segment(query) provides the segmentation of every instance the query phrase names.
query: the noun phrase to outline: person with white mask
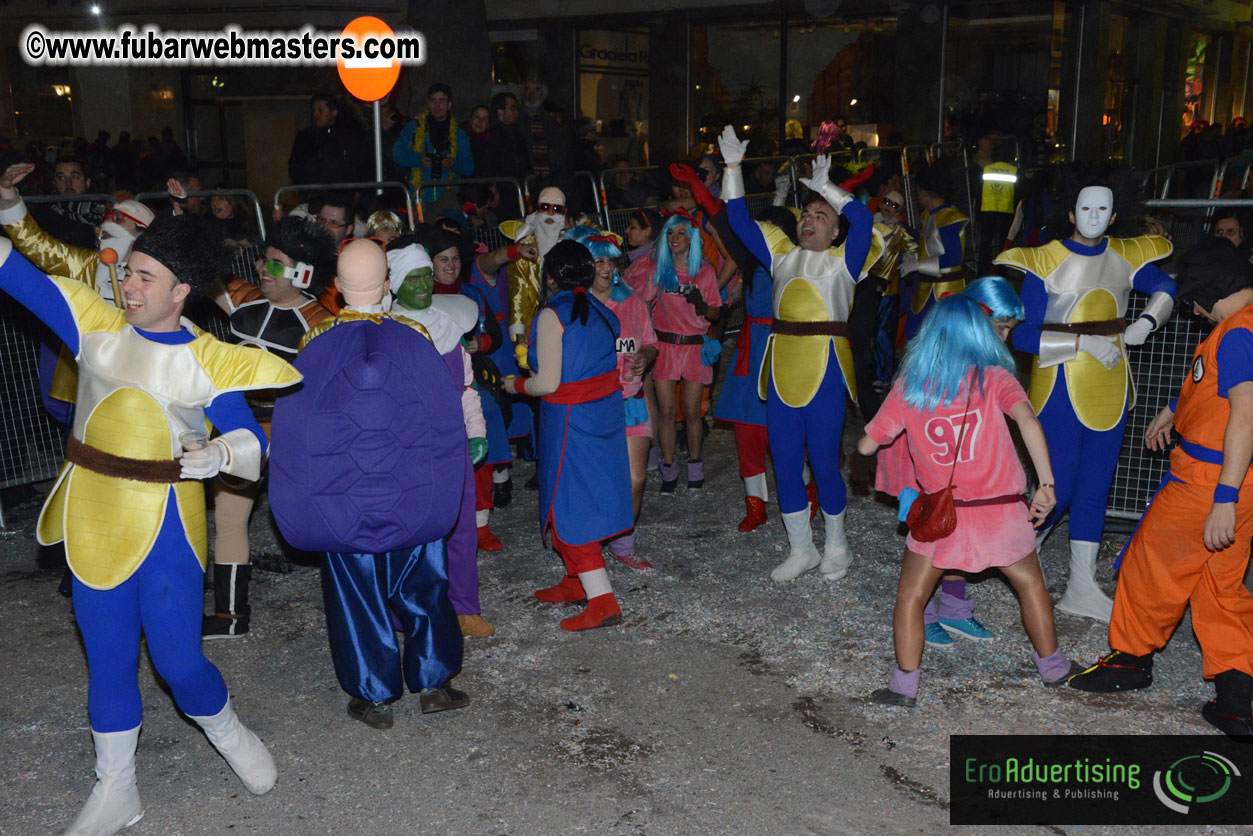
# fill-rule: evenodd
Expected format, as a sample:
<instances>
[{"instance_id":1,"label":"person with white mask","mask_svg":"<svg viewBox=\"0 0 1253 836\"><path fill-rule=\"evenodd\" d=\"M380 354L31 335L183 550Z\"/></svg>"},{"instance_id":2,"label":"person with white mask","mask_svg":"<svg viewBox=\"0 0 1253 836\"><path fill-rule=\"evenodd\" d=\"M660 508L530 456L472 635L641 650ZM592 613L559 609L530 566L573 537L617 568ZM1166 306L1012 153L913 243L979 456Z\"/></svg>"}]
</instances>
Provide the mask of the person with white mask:
<instances>
[{"instance_id":1,"label":"person with white mask","mask_svg":"<svg viewBox=\"0 0 1253 836\"><path fill-rule=\"evenodd\" d=\"M1153 263L1170 255L1172 243L1154 234L1121 239L1107 234L1118 216L1116 194L1108 185L1092 183L1078 190L1069 217L1074 229L1070 237L1037 247L1008 249L993 261L1025 272L1021 294L1026 320L1012 332L1015 349L1034 355L1029 388L1030 398L1043 426L1054 468L1057 503L1041 530L1040 542L1068 510L1071 554L1068 586L1056 607L1064 612L1108 623L1114 603L1095 582L1095 565L1103 530L1107 498L1121 448L1128 411L1133 407L1135 394L1125 354L1126 347L1142 345L1151 333L1165 323L1173 311L1176 283ZM1129 325L1125 318L1132 289L1151 296L1140 317Z\"/></svg>"},{"instance_id":2,"label":"person with white mask","mask_svg":"<svg viewBox=\"0 0 1253 836\"><path fill-rule=\"evenodd\" d=\"M548 186L540 192L535 212L522 221L505 221L500 227L502 233L516 244L533 243L537 245L539 257L537 261L517 260L512 262L507 271L509 295L509 333L515 345L522 344L518 357L520 367L525 365L525 337L529 332L531 321L539 305L543 261L548 252L563 238L567 223L567 200L561 189Z\"/></svg>"}]
</instances>

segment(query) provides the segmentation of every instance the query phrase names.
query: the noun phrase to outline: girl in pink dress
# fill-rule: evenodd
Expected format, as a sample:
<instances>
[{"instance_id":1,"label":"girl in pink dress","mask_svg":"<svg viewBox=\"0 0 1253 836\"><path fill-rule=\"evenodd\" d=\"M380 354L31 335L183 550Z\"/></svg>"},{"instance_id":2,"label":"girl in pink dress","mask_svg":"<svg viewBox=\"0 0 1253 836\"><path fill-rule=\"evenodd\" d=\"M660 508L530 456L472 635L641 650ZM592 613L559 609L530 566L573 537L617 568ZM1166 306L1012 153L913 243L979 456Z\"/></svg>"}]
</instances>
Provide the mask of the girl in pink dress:
<instances>
[{"instance_id":1,"label":"girl in pink dress","mask_svg":"<svg viewBox=\"0 0 1253 836\"><path fill-rule=\"evenodd\" d=\"M1054 505L1053 476L1043 432L1023 388L1016 379L1013 359L978 302L956 294L938 301L909 346L892 390L858 444L858 451L869 456L904 432L919 489L927 494L942 491L951 481L958 525L950 535L933 542L921 542L908 534L893 619L896 666L886 687L871 694L875 702L910 707L915 706L924 640L923 610L945 570L976 572L999 567L1016 591L1038 671L1046 687L1058 686L1082 669L1065 658L1057 645L1052 606L1037 559L1033 522L1041 522ZM1041 483L1028 507L1023 497L1027 480L1010 435L1005 415L1015 420Z\"/></svg>"},{"instance_id":2,"label":"girl in pink dress","mask_svg":"<svg viewBox=\"0 0 1253 836\"><path fill-rule=\"evenodd\" d=\"M616 344L625 415L634 518L638 522L647 470L647 461L652 439L652 417L643 389L644 376L658 356L657 340L649 308L641 296L624 283L616 268L615 260L621 258L620 239L612 233L606 233L589 226L578 226L567 231L566 238L584 244L595 259L596 270L590 293L616 314L620 323L620 333ZM632 569L644 570L653 568L649 561L637 555L634 530L609 542L608 553Z\"/></svg>"},{"instance_id":3,"label":"girl in pink dress","mask_svg":"<svg viewBox=\"0 0 1253 836\"><path fill-rule=\"evenodd\" d=\"M684 214L673 214L664 226L651 256L641 258L632 269L644 270L641 264L652 264L651 281L641 285L643 298L651 304L653 323L657 334L659 354L653 369L659 411L658 432L660 450L661 494L672 494L677 484L678 465L675 459L677 389L679 380L684 380L683 401L688 449L687 485L691 490L703 487L701 402L705 387L712 382L712 368L702 361L702 348L710 323L718 319L722 303L714 268L701 257L701 233Z\"/></svg>"}]
</instances>

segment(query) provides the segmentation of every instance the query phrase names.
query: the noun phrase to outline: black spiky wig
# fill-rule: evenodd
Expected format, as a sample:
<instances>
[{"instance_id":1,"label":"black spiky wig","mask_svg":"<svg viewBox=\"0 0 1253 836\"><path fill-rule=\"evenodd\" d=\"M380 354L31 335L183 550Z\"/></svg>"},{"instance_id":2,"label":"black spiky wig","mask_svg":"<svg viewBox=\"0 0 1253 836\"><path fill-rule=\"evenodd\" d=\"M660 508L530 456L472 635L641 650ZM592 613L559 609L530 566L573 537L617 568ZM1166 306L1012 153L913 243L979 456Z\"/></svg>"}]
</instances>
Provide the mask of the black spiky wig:
<instances>
[{"instance_id":1,"label":"black spiky wig","mask_svg":"<svg viewBox=\"0 0 1253 836\"><path fill-rule=\"evenodd\" d=\"M307 292L318 298L336 274L337 262L335 246L329 235L310 217L293 215L288 215L272 230L265 243L266 249L271 247L283 253L294 261L310 264L314 269L312 283Z\"/></svg>"},{"instance_id":2,"label":"black spiky wig","mask_svg":"<svg viewBox=\"0 0 1253 836\"><path fill-rule=\"evenodd\" d=\"M214 228L195 215L162 215L138 236L132 248L132 253L144 253L160 263L174 274L176 281L191 285L190 300L202 296L208 286L225 273L226 261L222 238Z\"/></svg>"},{"instance_id":3,"label":"black spiky wig","mask_svg":"<svg viewBox=\"0 0 1253 836\"><path fill-rule=\"evenodd\" d=\"M1116 237L1126 237L1138 234L1136 222L1137 205L1142 191L1142 176L1129 167L1112 165L1087 165L1075 164L1057 168L1053 175L1053 203L1054 215L1048 226L1060 238L1067 238L1074 232L1074 225L1069 218L1081 190L1090 186L1103 186L1109 188L1113 195L1113 209L1116 215L1106 234Z\"/></svg>"}]
</instances>

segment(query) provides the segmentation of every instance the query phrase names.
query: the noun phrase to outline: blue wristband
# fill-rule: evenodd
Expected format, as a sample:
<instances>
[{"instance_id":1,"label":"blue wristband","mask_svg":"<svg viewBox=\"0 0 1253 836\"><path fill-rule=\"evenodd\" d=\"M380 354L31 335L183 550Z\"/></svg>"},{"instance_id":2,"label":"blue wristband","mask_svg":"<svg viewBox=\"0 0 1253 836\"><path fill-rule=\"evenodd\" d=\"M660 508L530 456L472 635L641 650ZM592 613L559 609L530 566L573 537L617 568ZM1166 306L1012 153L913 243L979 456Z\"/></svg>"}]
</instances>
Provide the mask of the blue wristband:
<instances>
[{"instance_id":1,"label":"blue wristband","mask_svg":"<svg viewBox=\"0 0 1253 836\"><path fill-rule=\"evenodd\" d=\"M1239 488L1223 484L1218 484L1215 488L1213 498L1213 503L1236 503L1239 499Z\"/></svg>"}]
</instances>

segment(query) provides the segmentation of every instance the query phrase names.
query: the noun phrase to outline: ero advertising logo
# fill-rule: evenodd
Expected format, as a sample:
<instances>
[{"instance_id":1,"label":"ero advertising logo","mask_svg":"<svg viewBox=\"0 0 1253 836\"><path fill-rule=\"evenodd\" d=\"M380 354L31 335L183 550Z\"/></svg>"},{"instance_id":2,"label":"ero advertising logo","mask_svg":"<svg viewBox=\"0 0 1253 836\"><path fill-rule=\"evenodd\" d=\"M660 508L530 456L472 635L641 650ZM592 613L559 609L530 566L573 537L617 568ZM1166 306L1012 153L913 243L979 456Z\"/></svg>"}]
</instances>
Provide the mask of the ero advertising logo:
<instances>
[{"instance_id":1,"label":"ero advertising logo","mask_svg":"<svg viewBox=\"0 0 1253 836\"><path fill-rule=\"evenodd\" d=\"M951 736L950 741L950 824L1026 824L1041 825L1110 824L1240 824L1253 822L1253 792L1234 790L1253 759L1253 751L1221 736Z\"/></svg>"}]
</instances>

